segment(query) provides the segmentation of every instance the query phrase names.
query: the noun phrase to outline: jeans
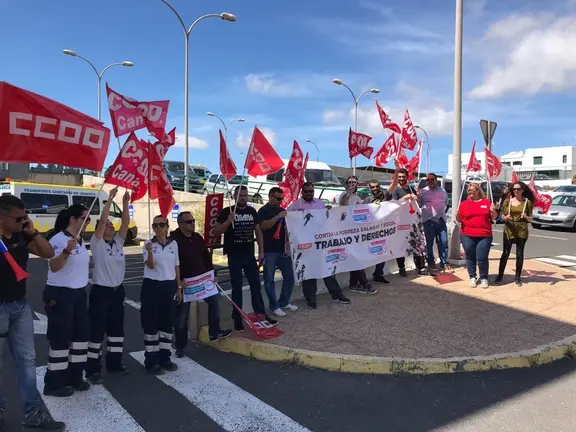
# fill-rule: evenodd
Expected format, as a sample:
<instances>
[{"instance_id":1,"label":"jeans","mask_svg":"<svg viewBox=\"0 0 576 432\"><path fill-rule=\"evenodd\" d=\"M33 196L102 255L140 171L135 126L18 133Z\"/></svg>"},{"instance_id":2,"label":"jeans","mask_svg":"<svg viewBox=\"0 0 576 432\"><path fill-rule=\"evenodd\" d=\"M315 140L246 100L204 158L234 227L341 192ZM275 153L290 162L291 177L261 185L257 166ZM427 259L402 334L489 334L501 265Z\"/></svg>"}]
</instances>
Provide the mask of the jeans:
<instances>
[{"instance_id":1,"label":"jeans","mask_svg":"<svg viewBox=\"0 0 576 432\"><path fill-rule=\"evenodd\" d=\"M427 246L427 261L429 266L433 266L435 263L434 250L433 252L434 240L437 244L437 248L441 266L445 266L447 264L448 248L448 243L447 226L445 220L441 218L438 222L431 219L424 222L424 230Z\"/></svg>"},{"instance_id":2,"label":"jeans","mask_svg":"<svg viewBox=\"0 0 576 432\"><path fill-rule=\"evenodd\" d=\"M466 262L469 277L477 279L476 267L478 267L480 279L488 279L489 267L489 254L491 247L493 237L470 237L465 235L461 235L461 242L465 252Z\"/></svg>"},{"instance_id":3,"label":"jeans","mask_svg":"<svg viewBox=\"0 0 576 432\"><path fill-rule=\"evenodd\" d=\"M317 286L317 279L309 279L303 281L302 286L304 296L307 302L316 302ZM332 298L333 299L338 299L342 294L342 290L335 276L328 276L323 279L324 283Z\"/></svg>"},{"instance_id":4,"label":"jeans","mask_svg":"<svg viewBox=\"0 0 576 432\"><path fill-rule=\"evenodd\" d=\"M241 310L243 306L243 280L242 271L247 279L250 287L252 308L255 314L265 315L265 308L261 290L261 284L257 261L253 255L240 255L228 254L228 261L231 285L232 287L232 300ZM242 318L237 309L233 306L232 311L232 317L235 324L242 324Z\"/></svg>"},{"instance_id":5,"label":"jeans","mask_svg":"<svg viewBox=\"0 0 576 432\"><path fill-rule=\"evenodd\" d=\"M265 288L269 301L269 308L273 311L281 307L286 307L290 302L291 297L294 285L294 276L291 257L282 253L265 253L264 262L264 282ZM277 299L276 294L274 276L276 268L280 269L283 279L280 297Z\"/></svg>"},{"instance_id":6,"label":"jeans","mask_svg":"<svg viewBox=\"0 0 576 432\"><path fill-rule=\"evenodd\" d=\"M175 348L178 350L184 350L187 344L188 338L188 326L191 302L181 302L177 307L176 317L174 329L175 343ZM208 306L209 336L216 338L220 332L219 295L214 295L204 299Z\"/></svg>"},{"instance_id":7,"label":"jeans","mask_svg":"<svg viewBox=\"0 0 576 432\"><path fill-rule=\"evenodd\" d=\"M23 299L19 301L0 303L0 369L2 369L3 354L6 342L15 361L17 378L23 403L23 411L25 419L29 419L41 409L41 399L36 384L36 373L33 316L31 307L27 300ZM0 385L0 410L4 410L5 400L3 390Z\"/></svg>"},{"instance_id":8,"label":"jeans","mask_svg":"<svg viewBox=\"0 0 576 432\"><path fill-rule=\"evenodd\" d=\"M524 258L524 253L525 245L528 239L522 238L508 238L505 234L503 237L503 249L501 259L500 259L498 276L503 276L510 253L511 252L512 244L516 244L516 262L515 277L520 278L522 273Z\"/></svg>"}]
</instances>

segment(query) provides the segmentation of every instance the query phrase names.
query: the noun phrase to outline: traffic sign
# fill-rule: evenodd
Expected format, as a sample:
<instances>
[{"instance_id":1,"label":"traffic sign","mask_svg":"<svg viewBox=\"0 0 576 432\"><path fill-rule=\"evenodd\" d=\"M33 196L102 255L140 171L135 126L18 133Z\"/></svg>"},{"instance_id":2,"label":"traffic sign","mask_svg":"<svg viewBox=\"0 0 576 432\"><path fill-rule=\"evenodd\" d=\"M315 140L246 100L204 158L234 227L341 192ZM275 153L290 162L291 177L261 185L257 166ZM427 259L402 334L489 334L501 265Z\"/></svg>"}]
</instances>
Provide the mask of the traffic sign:
<instances>
[{"instance_id":1,"label":"traffic sign","mask_svg":"<svg viewBox=\"0 0 576 432\"><path fill-rule=\"evenodd\" d=\"M177 222L177 218L180 211L179 205L180 204L176 203L173 208L171 213L172 219L173 222Z\"/></svg>"},{"instance_id":2,"label":"traffic sign","mask_svg":"<svg viewBox=\"0 0 576 432\"><path fill-rule=\"evenodd\" d=\"M131 204L130 203L128 209L130 218L133 219L135 213L134 206Z\"/></svg>"},{"instance_id":3,"label":"traffic sign","mask_svg":"<svg viewBox=\"0 0 576 432\"><path fill-rule=\"evenodd\" d=\"M486 120L480 120L480 127L484 137L485 143L489 150L491 150L491 144L495 131L497 127L497 123L492 121Z\"/></svg>"}]
</instances>

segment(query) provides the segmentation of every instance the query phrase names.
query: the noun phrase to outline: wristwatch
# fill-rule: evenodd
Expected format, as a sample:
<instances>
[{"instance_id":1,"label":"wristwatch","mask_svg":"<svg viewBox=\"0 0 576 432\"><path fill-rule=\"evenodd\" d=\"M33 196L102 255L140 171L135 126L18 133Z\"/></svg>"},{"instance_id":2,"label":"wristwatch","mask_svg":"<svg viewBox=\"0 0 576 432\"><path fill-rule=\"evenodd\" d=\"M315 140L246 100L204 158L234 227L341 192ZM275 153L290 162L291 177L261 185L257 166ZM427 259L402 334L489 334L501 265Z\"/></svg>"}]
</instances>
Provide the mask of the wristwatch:
<instances>
[{"instance_id":1,"label":"wristwatch","mask_svg":"<svg viewBox=\"0 0 576 432\"><path fill-rule=\"evenodd\" d=\"M28 234L29 239L33 239L39 235L39 231L36 229L30 234Z\"/></svg>"}]
</instances>

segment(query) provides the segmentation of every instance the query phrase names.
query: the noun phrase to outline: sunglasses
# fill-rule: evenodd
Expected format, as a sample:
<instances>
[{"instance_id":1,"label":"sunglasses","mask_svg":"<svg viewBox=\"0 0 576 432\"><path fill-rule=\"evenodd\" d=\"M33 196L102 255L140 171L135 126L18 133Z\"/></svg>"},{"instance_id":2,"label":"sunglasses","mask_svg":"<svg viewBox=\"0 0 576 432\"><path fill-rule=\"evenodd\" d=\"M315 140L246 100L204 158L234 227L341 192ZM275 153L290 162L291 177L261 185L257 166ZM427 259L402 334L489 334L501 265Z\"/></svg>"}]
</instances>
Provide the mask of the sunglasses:
<instances>
[{"instance_id":1,"label":"sunglasses","mask_svg":"<svg viewBox=\"0 0 576 432\"><path fill-rule=\"evenodd\" d=\"M167 223L163 222L159 223L153 223L152 226L154 228L165 228L169 225Z\"/></svg>"},{"instance_id":2,"label":"sunglasses","mask_svg":"<svg viewBox=\"0 0 576 432\"><path fill-rule=\"evenodd\" d=\"M314 190L302 190L302 193L314 193Z\"/></svg>"},{"instance_id":3,"label":"sunglasses","mask_svg":"<svg viewBox=\"0 0 576 432\"><path fill-rule=\"evenodd\" d=\"M516 191L522 191L522 188L514 188L511 190Z\"/></svg>"},{"instance_id":4,"label":"sunglasses","mask_svg":"<svg viewBox=\"0 0 576 432\"><path fill-rule=\"evenodd\" d=\"M190 224L195 224L196 221L194 220L185 220L187 221L181 221L180 223L185 224L192 225Z\"/></svg>"}]
</instances>

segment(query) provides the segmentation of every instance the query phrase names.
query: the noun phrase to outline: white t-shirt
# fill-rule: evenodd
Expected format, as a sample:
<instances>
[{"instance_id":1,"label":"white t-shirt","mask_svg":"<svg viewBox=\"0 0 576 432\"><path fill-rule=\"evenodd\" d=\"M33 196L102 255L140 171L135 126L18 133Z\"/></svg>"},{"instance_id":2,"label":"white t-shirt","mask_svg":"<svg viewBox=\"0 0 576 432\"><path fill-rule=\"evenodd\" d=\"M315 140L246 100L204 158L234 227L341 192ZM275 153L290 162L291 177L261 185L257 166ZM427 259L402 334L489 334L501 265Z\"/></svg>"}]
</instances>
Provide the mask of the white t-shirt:
<instances>
[{"instance_id":1,"label":"white t-shirt","mask_svg":"<svg viewBox=\"0 0 576 432\"><path fill-rule=\"evenodd\" d=\"M180 266L177 242L169 239L167 244L164 246L160 245L155 237L151 240L152 244L152 252L154 260L155 268L151 269L145 264L143 277L146 278L159 281L172 281L176 279L176 275L175 266ZM143 259L145 263L148 258L148 252L146 249L146 245L150 242L146 242L143 249Z\"/></svg>"},{"instance_id":2,"label":"white t-shirt","mask_svg":"<svg viewBox=\"0 0 576 432\"><path fill-rule=\"evenodd\" d=\"M124 279L126 266L123 248L125 240L117 233L111 242L107 242L102 238L98 239L94 234L90 242L90 247L94 262L93 275L92 280L94 284L109 287L117 287L121 285Z\"/></svg>"},{"instance_id":3,"label":"white t-shirt","mask_svg":"<svg viewBox=\"0 0 576 432\"><path fill-rule=\"evenodd\" d=\"M361 204L363 203L362 199L355 193L350 196L347 206L348 205L352 205L350 206ZM340 196L338 201L339 205L342 201L342 200L347 193L348 192L343 192Z\"/></svg>"},{"instance_id":4,"label":"white t-shirt","mask_svg":"<svg viewBox=\"0 0 576 432\"><path fill-rule=\"evenodd\" d=\"M65 287L75 289L85 288L88 284L89 278L89 269L90 257L83 240L82 243L77 244L66 260L64 265L58 272L52 272L49 266L48 270L47 285L59 287ZM64 232L60 232L50 239L50 243L54 249L55 257L59 256L67 246L68 242L72 237L68 234Z\"/></svg>"}]
</instances>

